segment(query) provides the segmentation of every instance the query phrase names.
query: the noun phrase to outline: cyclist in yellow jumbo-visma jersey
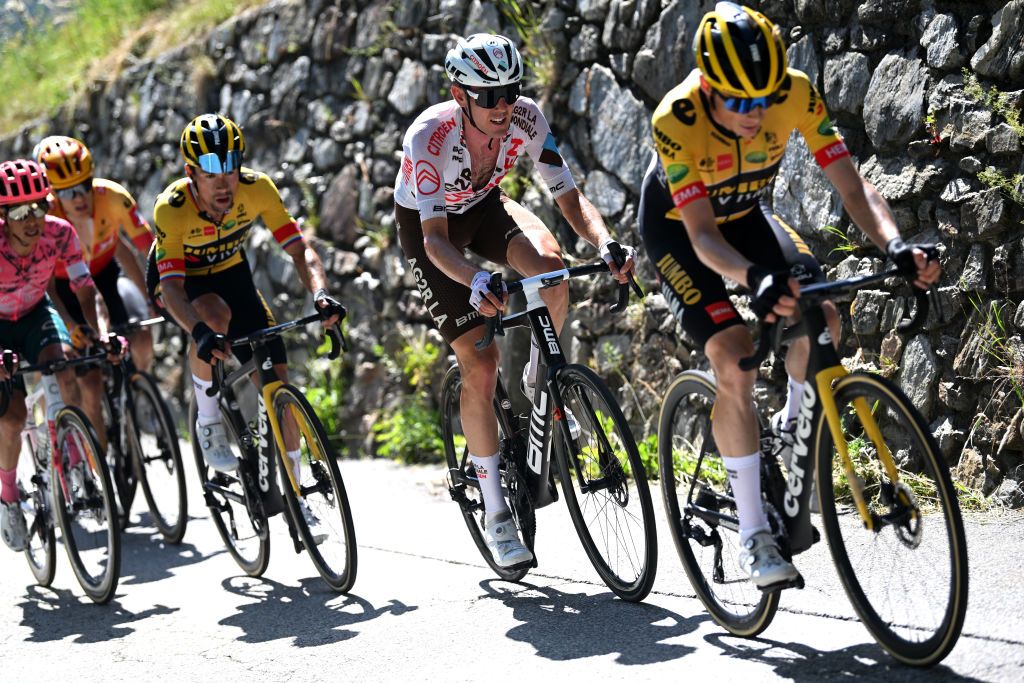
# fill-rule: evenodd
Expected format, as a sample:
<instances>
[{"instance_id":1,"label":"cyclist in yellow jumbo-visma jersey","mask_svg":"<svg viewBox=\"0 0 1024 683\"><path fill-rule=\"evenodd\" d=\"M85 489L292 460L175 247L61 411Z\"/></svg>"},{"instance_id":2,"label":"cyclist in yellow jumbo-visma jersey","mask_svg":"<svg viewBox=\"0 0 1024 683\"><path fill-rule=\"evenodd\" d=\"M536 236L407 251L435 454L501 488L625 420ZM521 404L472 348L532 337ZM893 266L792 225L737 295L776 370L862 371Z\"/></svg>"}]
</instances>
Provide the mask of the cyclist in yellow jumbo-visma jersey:
<instances>
[{"instance_id":1,"label":"cyclist in yellow jumbo-visma jersey","mask_svg":"<svg viewBox=\"0 0 1024 683\"><path fill-rule=\"evenodd\" d=\"M695 41L696 69L662 99L652 120L656 152L642 184L639 223L645 247L658 272L662 292L685 332L704 350L718 383L712 434L726 466L739 517L742 570L761 588L783 585L799 576L796 569L780 555L761 504L759 432L751 401L755 373L740 370L738 360L754 353L751 335L727 294L723 276L752 289L751 307L758 316L769 320L796 315L798 284L823 279L821 268L803 240L761 201L776 174L791 132L799 130L819 165L840 194L846 210L861 230L899 265L918 271L917 286L925 287L939 279L938 262L927 263L924 252L904 245L888 205L874 187L859 175L828 116L824 101L803 72L788 68L785 48L778 28L761 13L731 2L721 2L700 21ZM785 450L793 445L785 439L799 410L809 346L806 336L793 342L785 359L790 380L786 406L771 422ZM823 305L833 340L839 340L839 320L834 304Z\"/></svg>"}]
</instances>

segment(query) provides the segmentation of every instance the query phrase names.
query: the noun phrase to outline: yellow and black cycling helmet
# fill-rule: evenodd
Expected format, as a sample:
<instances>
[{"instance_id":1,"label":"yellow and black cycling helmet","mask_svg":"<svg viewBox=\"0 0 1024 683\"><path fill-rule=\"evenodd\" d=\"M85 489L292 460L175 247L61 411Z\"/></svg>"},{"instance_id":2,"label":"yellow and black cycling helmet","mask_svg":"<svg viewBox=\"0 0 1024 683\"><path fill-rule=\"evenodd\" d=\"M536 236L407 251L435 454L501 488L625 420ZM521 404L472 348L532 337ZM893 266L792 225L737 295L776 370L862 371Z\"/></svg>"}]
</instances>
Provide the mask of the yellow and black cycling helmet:
<instances>
[{"instance_id":1,"label":"yellow and black cycling helmet","mask_svg":"<svg viewBox=\"0 0 1024 683\"><path fill-rule=\"evenodd\" d=\"M37 144L32 155L44 169L54 191L76 186L92 178L93 172L93 160L90 152L83 142L68 136L57 135L46 137Z\"/></svg>"},{"instance_id":2,"label":"yellow and black cycling helmet","mask_svg":"<svg viewBox=\"0 0 1024 683\"><path fill-rule=\"evenodd\" d=\"M245 146L244 137L239 126L226 117L218 114L204 114L195 118L185 127L180 140L180 150L185 161L188 165L199 168L208 173L229 173L241 167Z\"/></svg>"},{"instance_id":3,"label":"yellow and black cycling helmet","mask_svg":"<svg viewBox=\"0 0 1024 683\"><path fill-rule=\"evenodd\" d=\"M787 66L786 50L778 27L760 12L731 2L718 2L714 11L705 14L698 28L695 39L695 49L697 66L709 85L720 94L731 97L754 98L767 96L775 92L785 79Z\"/></svg>"}]
</instances>

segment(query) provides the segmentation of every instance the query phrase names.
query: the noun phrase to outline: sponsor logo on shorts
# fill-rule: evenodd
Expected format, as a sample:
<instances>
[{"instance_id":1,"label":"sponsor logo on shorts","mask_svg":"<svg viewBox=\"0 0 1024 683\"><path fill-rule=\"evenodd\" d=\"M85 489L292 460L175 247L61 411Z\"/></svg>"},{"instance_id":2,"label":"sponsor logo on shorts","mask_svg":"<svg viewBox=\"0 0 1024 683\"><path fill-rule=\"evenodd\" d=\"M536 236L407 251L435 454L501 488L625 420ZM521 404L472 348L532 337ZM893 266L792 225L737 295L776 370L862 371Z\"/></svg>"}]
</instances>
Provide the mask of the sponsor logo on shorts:
<instances>
[{"instance_id":1,"label":"sponsor logo on shorts","mask_svg":"<svg viewBox=\"0 0 1024 683\"><path fill-rule=\"evenodd\" d=\"M705 306L705 309L714 324L718 325L737 316L737 314L729 302L725 301L718 301Z\"/></svg>"},{"instance_id":2,"label":"sponsor logo on shorts","mask_svg":"<svg viewBox=\"0 0 1024 683\"><path fill-rule=\"evenodd\" d=\"M684 303L691 306L696 304L700 301L702 294L695 286L691 276L682 268L670 253L663 256L657 263L657 270L663 281Z\"/></svg>"}]
</instances>

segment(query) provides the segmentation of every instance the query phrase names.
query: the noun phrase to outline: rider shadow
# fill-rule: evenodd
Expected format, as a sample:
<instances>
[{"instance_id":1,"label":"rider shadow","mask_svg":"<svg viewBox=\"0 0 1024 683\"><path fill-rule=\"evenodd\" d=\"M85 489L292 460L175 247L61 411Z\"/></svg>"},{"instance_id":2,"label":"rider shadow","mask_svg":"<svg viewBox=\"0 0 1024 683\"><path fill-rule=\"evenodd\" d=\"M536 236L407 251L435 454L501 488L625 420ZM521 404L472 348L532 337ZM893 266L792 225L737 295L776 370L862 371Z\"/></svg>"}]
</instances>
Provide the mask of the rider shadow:
<instances>
[{"instance_id":1,"label":"rider shadow","mask_svg":"<svg viewBox=\"0 0 1024 683\"><path fill-rule=\"evenodd\" d=\"M902 681L976 681L980 679L963 676L940 664L927 669L917 669L902 665L889 657L879 645L869 642L829 651L819 650L800 642L783 642L760 637L745 639L723 633L705 635L705 641L721 649L734 658L756 662L772 666L779 678L801 682L842 681L891 681L895 679Z\"/></svg>"},{"instance_id":2,"label":"rider shadow","mask_svg":"<svg viewBox=\"0 0 1024 683\"><path fill-rule=\"evenodd\" d=\"M301 578L299 586L287 586L265 578L258 579L242 576L225 579L222 584L225 589L240 596L257 600L240 606L237 613L217 623L238 628L245 632L238 640L248 643L261 643L290 637L295 647L312 647L340 642L357 636L359 632L344 627L372 620L385 614L399 615L415 610L417 606L408 606L394 599L386 606L376 608L369 602L352 594L344 595L324 590L321 577Z\"/></svg>"},{"instance_id":3,"label":"rider shadow","mask_svg":"<svg viewBox=\"0 0 1024 683\"><path fill-rule=\"evenodd\" d=\"M507 583L498 579L488 579L479 584L490 596L499 599L513 610L513 618L525 622L510 629L507 635L514 640L532 644L539 656L556 661L563 661L601 655L617 654L616 663L627 665L641 665L668 661L684 657L695 650L691 646L661 641L694 632L708 617L703 614L686 619L671 611L646 603L630 603L614 598L608 593L596 595L563 592L551 587L541 587L526 583L517 584L523 590L501 590Z\"/></svg>"},{"instance_id":4,"label":"rider shadow","mask_svg":"<svg viewBox=\"0 0 1024 683\"><path fill-rule=\"evenodd\" d=\"M142 612L130 612L114 600L105 605L99 606L67 589L59 589L28 586L28 600L20 604L24 614L20 624L33 630L26 640L33 642L61 641L73 635L75 643L87 643L104 642L130 635L136 629L126 626L150 617L171 614L179 609L157 604Z\"/></svg>"},{"instance_id":5,"label":"rider shadow","mask_svg":"<svg viewBox=\"0 0 1024 683\"><path fill-rule=\"evenodd\" d=\"M143 514L143 520L127 528L122 534L122 572L121 585L138 585L163 580L174 575L171 570L191 565L206 559L227 552L223 547L204 555L194 544L185 543L170 545L163 542L163 538L157 530L146 523L148 519Z\"/></svg>"}]
</instances>

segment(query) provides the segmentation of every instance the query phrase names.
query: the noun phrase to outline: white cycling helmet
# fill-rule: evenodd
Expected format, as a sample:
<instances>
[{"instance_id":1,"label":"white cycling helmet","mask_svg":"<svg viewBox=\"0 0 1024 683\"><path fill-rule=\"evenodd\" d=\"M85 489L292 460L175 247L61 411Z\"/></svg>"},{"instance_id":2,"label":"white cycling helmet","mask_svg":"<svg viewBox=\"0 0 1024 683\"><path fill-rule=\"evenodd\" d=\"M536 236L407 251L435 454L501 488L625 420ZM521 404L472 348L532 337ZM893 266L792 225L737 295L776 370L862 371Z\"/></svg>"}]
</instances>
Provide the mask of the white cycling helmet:
<instances>
[{"instance_id":1,"label":"white cycling helmet","mask_svg":"<svg viewBox=\"0 0 1024 683\"><path fill-rule=\"evenodd\" d=\"M445 67L449 77L454 83L463 86L483 88L507 85L520 82L524 70L521 55L511 40L501 35L478 33L464 39L460 38L456 46L449 51L445 60Z\"/></svg>"}]
</instances>

